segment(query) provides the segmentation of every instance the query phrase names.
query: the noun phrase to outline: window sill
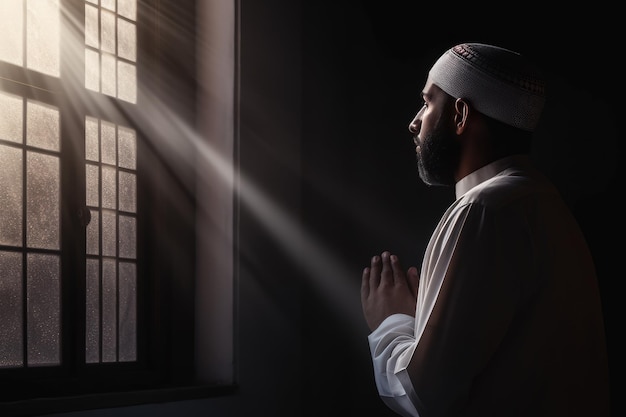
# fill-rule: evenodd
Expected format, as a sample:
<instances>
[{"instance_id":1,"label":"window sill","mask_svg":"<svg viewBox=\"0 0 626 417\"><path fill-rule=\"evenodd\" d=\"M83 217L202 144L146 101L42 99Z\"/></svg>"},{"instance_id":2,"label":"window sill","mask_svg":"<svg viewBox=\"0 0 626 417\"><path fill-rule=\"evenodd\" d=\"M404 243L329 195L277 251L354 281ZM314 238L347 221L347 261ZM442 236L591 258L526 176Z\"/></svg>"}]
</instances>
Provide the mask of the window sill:
<instances>
[{"instance_id":1,"label":"window sill","mask_svg":"<svg viewBox=\"0 0 626 417\"><path fill-rule=\"evenodd\" d=\"M91 394L79 396L39 398L13 402L0 402L0 414L4 417L18 417L37 416L47 414L95 409L119 407L199 399L232 395L238 390L236 385L194 385L192 386L161 388L156 389L120 392L114 392Z\"/></svg>"}]
</instances>

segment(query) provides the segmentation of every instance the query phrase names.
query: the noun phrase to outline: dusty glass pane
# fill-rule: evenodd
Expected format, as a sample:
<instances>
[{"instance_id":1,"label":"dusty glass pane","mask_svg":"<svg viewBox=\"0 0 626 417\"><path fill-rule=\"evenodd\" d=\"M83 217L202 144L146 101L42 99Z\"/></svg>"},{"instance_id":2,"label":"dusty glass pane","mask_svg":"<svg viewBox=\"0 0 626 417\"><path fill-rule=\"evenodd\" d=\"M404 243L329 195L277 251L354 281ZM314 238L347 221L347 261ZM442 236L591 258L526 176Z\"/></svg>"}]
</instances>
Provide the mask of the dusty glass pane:
<instances>
[{"instance_id":1,"label":"dusty glass pane","mask_svg":"<svg viewBox=\"0 0 626 417\"><path fill-rule=\"evenodd\" d=\"M118 163L120 167L130 169L136 169L136 132L132 129L122 127L118 127Z\"/></svg>"},{"instance_id":2,"label":"dusty glass pane","mask_svg":"<svg viewBox=\"0 0 626 417\"><path fill-rule=\"evenodd\" d=\"M105 259L103 262L102 285L102 362L113 362L117 360L117 306L116 263L114 260Z\"/></svg>"},{"instance_id":3,"label":"dusty glass pane","mask_svg":"<svg viewBox=\"0 0 626 417\"><path fill-rule=\"evenodd\" d=\"M98 136L99 138L98 119L91 117L86 117L85 124L85 156L87 160L94 161L99 161L99 143Z\"/></svg>"},{"instance_id":4,"label":"dusty glass pane","mask_svg":"<svg viewBox=\"0 0 626 417\"><path fill-rule=\"evenodd\" d=\"M23 27L24 21L23 4L23 0L2 0L0 3L0 28L2 28L2 36L0 36L0 60L16 65L23 66Z\"/></svg>"},{"instance_id":5,"label":"dusty glass pane","mask_svg":"<svg viewBox=\"0 0 626 417\"><path fill-rule=\"evenodd\" d=\"M101 50L115 55L116 51L115 46L116 46L115 29L115 15L112 13L106 11L102 11L100 16L101 30Z\"/></svg>"},{"instance_id":6,"label":"dusty glass pane","mask_svg":"<svg viewBox=\"0 0 626 417\"><path fill-rule=\"evenodd\" d=\"M116 170L111 167L102 167L102 207L106 208L115 209L116 207L116 195L117 197L116 188Z\"/></svg>"},{"instance_id":7,"label":"dusty glass pane","mask_svg":"<svg viewBox=\"0 0 626 417\"><path fill-rule=\"evenodd\" d=\"M105 122L103 121L101 125L101 148L102 162L108 164L112 165L116 165L116 127L113 123Z\"/></svg>"},{"instance_id":8,"label":"dusty glass pane","mask_svg":"<svg viewBox=\"0 0 626 417\"><path fill-rule=\"evenodd\" d=\"M136 25L123 19L118 19L118 56L134 62L136 61L136 48L137 44L136 33Z\"/></svg>"},{"instance_id":9,"label":"dusty glass pane","mask_svg":"<svg viewBox=\"0 0 626 417\"><path fill-rule=\"evenodd\" d=\"M99 206L99 167L88 163L86 166L86 204L89 206Z\"/></svg>"},{"instance_id":10,"label":"dusty glass pane","mask_svg":"<svg viewBox=\"0 0 626 417\"><path fill-rule=\"evenodd\" d=\"M2 115L0 118L0 139L19 143L23 143L23 98L19 96L0 92L0 111Z\"/></svg>"},{"instance_id":11,"label":"dusty glass pane","mask_svg":"<svg viewBox=\"0 0 626 417\"><path fill-rule=\"evenodd\" d=\"M13 367L23 365L23 356L22 351L23 347L22 316L23 301L22 288L22 257L21 253L8 252L0 251L0 294L2 294L2 302L0 302L0 335L0 367Z\"/></svg>"},{"instance_id":12,"label":"dusty glass pane","mask_svg":"<svg viewBox=\"0 0 626 417\"><path fill-rule=\"evenodd\" d=\"M127 362L136 360L136 341L137 337L136 332L137 325L136 296L137 287L136 280L136 269L134 263L121 262L119 265L119 303L120 326L119 333L119 360Z\"/></svg>"},{"instance_id":13,"label":"dusty glass pane","mask_svg":"<svg viewBox=\"0 0 626 417\"><path fill-rule=\"evenodd\" d=\"M105 256L116 256L116 240L117 242L116 233L116 216L115 212L104 210L102 212L102 254Z\"/></svg>"},{"instance_id":14,"label":"dusty glass pane","mask_svg":"<svg viewBox=\"0 0 626 417\"><path fill-rule=\"evenodd\" d=\"M100 292L99 281L99 260L88 259L86 265L86 341L86 350L85 354L87 363L98 363L100 359L99 347L100 349L100 320L99 297Z\"/></svg>"},{"instance_id":15,"label":"dusty glass pane","mask_svg":"<svg viewBox=\"0 0 626 417\"><path fill-rule=\"evenodd\" d=\"M40 72L54 76L60 76L60 17L59 4L58 0L27 0L27 67Z\"/></svg>"},{"instance_id":16,"label":"dusty glass pane","mask_svg":"<svg viewBox=\"0 0 626 417\"><path fill-rule=\"evenodd\" d=\"M118 0L118 11L119 15L123 16L131 20L136 21L137 9L137 4L136 0Z\"/></svg>"},{"instance_id":17,"label":"dusty glass pane","mask_svg":"<svg viewBox=\"0 0 626 417\"><path fill-rule=\"evenodd\" d=\"M60 260L58 256L42 254L29 254L27 258L27 347L27 364L32 365L60 365Z\"/></svg>"},{"instance_id":18,"label":"dusty glass pane","mask_svg":"<svg viewBox=\"0 0 626 417\"><path fill-rule=\"evenodd\" d=\"M119 81L118 92L118 97L121 99L131 103L137 103L137 90L136 69L134 65L120 61L118 64L118 77Z\"/></svg>"},{"instance_id":19,"label":"dusty glass pane","mask_svg":"<svg viewBox=\"0 0 626 417\"><path fill-rule=\"evenodd\" d=\"M136 259L136 220L134 217L119 215L119 256L125 258L132 259Z\"/></svg>"},{"instance_id":20,"label":"dusty glass pane","mask_svg":"<svg viewBox=\"0 0 626 417\"><path fill-rule=\"evenodd\" d=\"M90 211L91 215L91 219L90 223L86 226L86 248L87 254L92 255L98 255L99 253L100 242L99 225L100 224L99 211L91 209Z\"/></svg>"},{"instance_id":21,"label":"dusty glass pane","mask_svg":"<svg viewBox=\"0 0 626 417\"><path fill-rule=\"evenodd\" d=\"M98 9L85 3L85 44L93 47L98 48L99 44Z\"/></svg>"},{"instance_id":22,"label":"dusty glass pane","mask_svg":"<svg viewBox=\"0 0 626 417\"><path fill-rule=\"evenodd\" d=\"M38 147L44 149L58 151L60 144L60 127L59 112L56 107L28 100L27 105L26 142L30 146Z\"/></svg>"},{"instance_id":23,"label":"dusty glass pane","mask_svg":"<svg viewBox=\"0 0 626 417\"><path fill-rule=\"evenodd\" d=\"M121 171L119 173L119 210L130 212L136 212L136 177L134 174Z\"/></svg>"},{"instance_id":24,"label":"dusty glass pane","mask_svg":"<svg viewBox=\"0 0 626 417\"><path fill-rule=\"evenodd\" d=\"M22 233L23 207L23 176L22 150L7 146L0 145L0 208L0 244L21 247L23 235Z\"/></svg>"},{"instance_id":25,"label":"dusty glass pane","mask_svg":"<svg viewBox=\"0 0 626 417\"><path fill-rule=\"evenodd\" d=\"M60 235L59 231L60 221L60 185L59 158L35 152L27 152L27 191L26 195L27 213L26 223L27 227L27 247L33 247L51 249L60 249Z\"/></svg>"},{"instance_id":26,"label":"dusty glass pane","mask_svg":"<svg viewBox=\"0 0 626 417\"><path fill-rule=\"evenodd\" d=\"M116 96L116 60L113 56L106 54L102 54L101 58L102 62L101 63L102 69L101 73L102 77L102 93L111 96Z\"/></svg>"},{"instance_id":27,"label":"dusty glass pane","mask_svg":"<svg viewBox=\"0 0 626 417\"><path fill-rule=\"evenodd\" d=\"M110 10L115 11L116 9L116 0L101 0L101 6Z\"/></svg>"},{"instance_id":28,"label":"dusty glass pane","mask_svg":"<svg viewBox=\"0 0 626 417\"><path fill-rule=\"evenodd\" d=\"M99 91L100 79L100 70L99 53L95 51L85 48L85 88L95 91Z\"/></svg>"}]
</instances>

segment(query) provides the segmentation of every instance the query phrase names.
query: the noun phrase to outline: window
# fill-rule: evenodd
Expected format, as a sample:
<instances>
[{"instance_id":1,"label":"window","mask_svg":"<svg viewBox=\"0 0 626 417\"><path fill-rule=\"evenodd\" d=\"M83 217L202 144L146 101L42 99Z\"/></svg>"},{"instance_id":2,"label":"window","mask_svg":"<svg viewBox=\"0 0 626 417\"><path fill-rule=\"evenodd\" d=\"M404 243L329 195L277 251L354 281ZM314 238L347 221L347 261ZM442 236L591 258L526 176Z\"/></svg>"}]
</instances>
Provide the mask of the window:
<instances>
[{"instance_id":1,"label":"window","mask_svg":"<svg viewBox=\"0 0 626 417\"><path fill-rule=\"evenodd\" d=\"M35 94L19 83L21 77L15 77L15 83L3 81L0 102L3 116L0 122L0 203L4 209L0 219L0 265L1 277L0 286L3 296L1 333L3 342L0 358L0 368L51 367L61 364L61 197L61 111L53 94ZM42 2L11 0L2 4L0 14L1 23L10 33L0 43L0 59L19 68L25 68L24 74L31 72L57 78L60 74L60 11L58 1ZM47 91L45 83L37 82L42 91Z\"/></svg>"},{"instance_id":2,"label":"window","mask_svg":"<svg viewBox=\"0 0 626 417\"><path fill-rule=\"evenodd\" d=\"M0 415L19 411L20 415L167 400L181 395L181 387L187 388L184 397L204 396L216 391L199 383L196 364L216 361L196 356L194 330L201 320L194 306L195 289L212 288L196 280L196 236L197 196L193 143L184 136L196 123L196 1L165 2L157 0L1 0L0 21L5 34L0 40L0 178L0 332ZM228 370L219 375L218 392L233 382ZM202 336L203 350L212 342ZM212 379L200 371L203 383ZM201 312L205 317L212 315L204 307Z\"/></svg>"},{"instance_id":3,"label":"window","mask_svg":"<svg viewBox=\"0 0 626 417\"><path fill-rule=\"evenodd\" d=\"M136 33L137 7L136 0L129 1L101 0L98 7L98 0L87 0L85 6L85 87L122 100L136 103L136 95L137 85L136 74L137 40Z\"/></svg>"},{"instance_id":4,"label":"window","mask_svg":"<svg viewBox=\"0 0 626 417\"><path fill-rule=\"evenodd\" d=\"M85 292L86 321L85 325L86 337L86 363L113 362L131 362L137 359L137 284L136 269L137 259L136 242L137 230L136 131L129 128L88 116L85 121L86 203L89 210L89 222L86 229L86 271Z\"/></svg>"}]
</instances>

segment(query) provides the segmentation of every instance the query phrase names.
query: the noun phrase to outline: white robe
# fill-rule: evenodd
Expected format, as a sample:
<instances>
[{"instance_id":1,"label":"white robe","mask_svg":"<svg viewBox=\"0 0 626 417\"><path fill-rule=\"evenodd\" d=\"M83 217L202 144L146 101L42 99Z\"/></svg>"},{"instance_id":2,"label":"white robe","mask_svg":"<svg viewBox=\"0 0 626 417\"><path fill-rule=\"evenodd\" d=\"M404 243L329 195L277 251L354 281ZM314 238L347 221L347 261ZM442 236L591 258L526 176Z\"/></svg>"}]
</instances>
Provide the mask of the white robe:
<instances>
[{"instance_id":1,"label":"white robe","mask_svg":"<svg viewBox=\"0 0 626 417\"><path fill-rule=\"evenodd\" d=\"M603 322L598 286L592 259L579 227L553 186L522 155L498 160L470 174L456 184L456 200L443 215L428 244L421 268L415 318L400 314L390 316L368 336L378 392L387 405L401 415L425 417L436 416L576 416L581 415L608 416L608 370Z\"/></svg>"}]
</instances>

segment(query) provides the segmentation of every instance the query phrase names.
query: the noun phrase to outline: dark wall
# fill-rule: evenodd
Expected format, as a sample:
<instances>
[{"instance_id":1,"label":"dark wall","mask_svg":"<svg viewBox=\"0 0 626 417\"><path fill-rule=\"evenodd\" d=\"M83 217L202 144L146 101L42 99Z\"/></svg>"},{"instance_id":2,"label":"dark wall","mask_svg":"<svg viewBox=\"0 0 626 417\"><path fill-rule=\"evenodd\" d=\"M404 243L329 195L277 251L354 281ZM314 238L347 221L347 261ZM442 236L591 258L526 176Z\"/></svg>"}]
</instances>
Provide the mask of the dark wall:
<instances>
[{"instance_id":1,"label":"dark wall","mask_svg":"<svg viewBox=\"0 0 626 417\"><path fill-rule=\"evenodd\" d=\"M419 263L429 233L435 225L437 214L444 209L452 194L447 190L427 190L418 180L412 141L407 128L419 99L415 93L421 86L421 75L412 76L408 66L391 56L373 31L373 16L358 2L304 2L303 85L303 226L344 266L331 279L352 285L353 293L343 297L343 304L353 311L351 322L339 316L336 302L313 284L308 284L304 299L303 352L305 371L304 416L323 416L326 410L335 410L341 415L394 416L379 398L374 385L365 324L360 315L359 290L361 271L372 255L386 249L396 252L410 265Z\"/></svg>"}]
</instances>

